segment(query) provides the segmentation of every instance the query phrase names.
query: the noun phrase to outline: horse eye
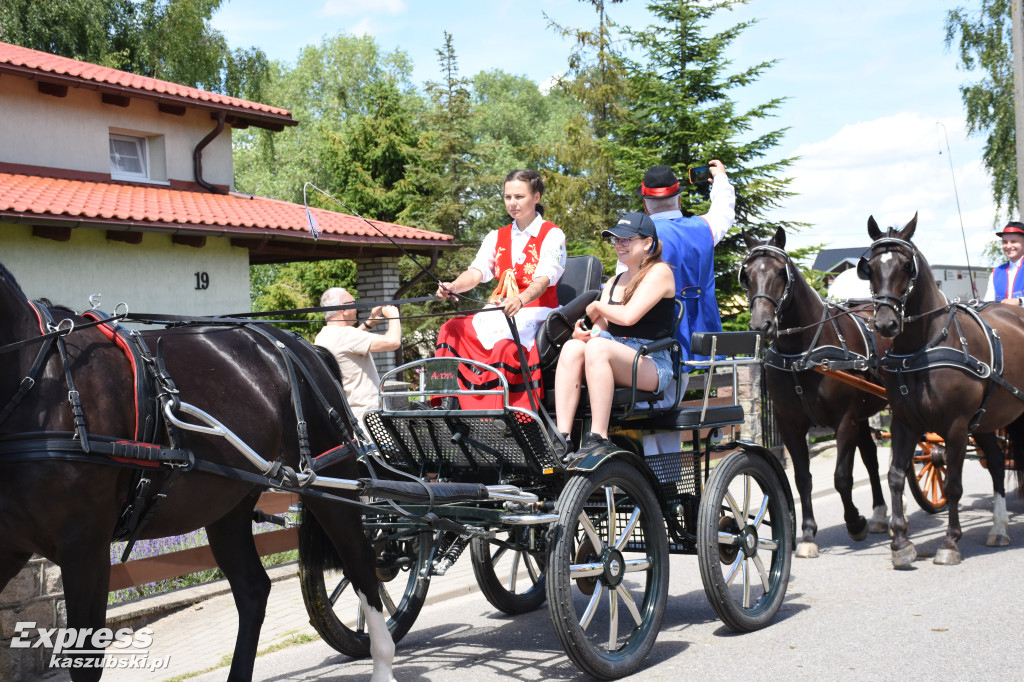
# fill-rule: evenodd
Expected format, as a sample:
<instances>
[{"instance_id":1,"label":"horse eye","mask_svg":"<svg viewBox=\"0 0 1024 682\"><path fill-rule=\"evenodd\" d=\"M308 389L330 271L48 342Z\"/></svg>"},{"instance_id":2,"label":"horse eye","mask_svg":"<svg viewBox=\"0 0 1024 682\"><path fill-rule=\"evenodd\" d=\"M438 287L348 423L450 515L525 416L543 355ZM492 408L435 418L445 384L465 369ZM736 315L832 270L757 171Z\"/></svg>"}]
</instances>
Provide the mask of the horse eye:
<instances>
[{"instance_id":1,"label":"horse eye","mask_svg":"<svg viewBox=\"0 0 1024 682\"><path fill-rule=\"evenodd\" d=\"M909 275L913 275L913 263L910 261L905 261L902 266L902 270Z\"/></svg>"},{"instance_id":2,"label":"horse eye","mask_svg":"<svg viewBox=\"0 0 1024 682\"><path fill-rule=\"evenodd\" d=\"M740 285L744 289L749 289L749 276L746 270L741 270L739 280Z\"/></svg>"}]
</instances>

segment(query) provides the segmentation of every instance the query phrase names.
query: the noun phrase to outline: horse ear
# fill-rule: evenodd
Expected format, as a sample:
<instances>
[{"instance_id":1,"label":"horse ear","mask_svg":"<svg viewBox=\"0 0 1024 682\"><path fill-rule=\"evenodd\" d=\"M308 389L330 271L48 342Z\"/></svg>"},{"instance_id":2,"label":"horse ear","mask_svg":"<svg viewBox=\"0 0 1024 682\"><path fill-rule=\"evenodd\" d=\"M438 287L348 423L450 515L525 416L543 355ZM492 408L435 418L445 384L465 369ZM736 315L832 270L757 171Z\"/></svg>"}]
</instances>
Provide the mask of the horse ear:
<instances>
[{"instance_id":1,"label":"horse ear","mask_svg":"<svg viewBox=\"0 0 1024 682\"><path fill-rule=\"evenodd\" d=\"M900 238L905 241L910 241L915 233L918 218L918 214L916 211L914 216L907 224L899 234Z\"/></svg>"},{"instance_id":2,"label":"horse ear","mask_svg":"<svg viewBox=\"0 0 1024 682\"><path fill-rule=\"evenodd\" d=\"M741 231L741 235L745 243L748 250L753 248L759 245L759 241L755 238L749 235L745 231Z\"/></svg>"},{"instance_id":3,"label":"horse ear","mask_svg":"<svg viewBox=\"0 0 1024 682\"><path fill-rule=\"evenodd\" d=\"M877 223L872 214L868 220L867 227L868 225L868 233L872 240L876 241L882 237L882 234L879 228Z\"/></svg>"},{"instance_id":4,"label":"horse ear","mask_svg":"<svg viewBox=\"0 0 1024 682\"><path fill-rule=\"evenodd\" d=\"M784 249L786 242L786 234L784 228L780 226L777 230L772 240L777 247Z\"/></svg>"}]
</instances>

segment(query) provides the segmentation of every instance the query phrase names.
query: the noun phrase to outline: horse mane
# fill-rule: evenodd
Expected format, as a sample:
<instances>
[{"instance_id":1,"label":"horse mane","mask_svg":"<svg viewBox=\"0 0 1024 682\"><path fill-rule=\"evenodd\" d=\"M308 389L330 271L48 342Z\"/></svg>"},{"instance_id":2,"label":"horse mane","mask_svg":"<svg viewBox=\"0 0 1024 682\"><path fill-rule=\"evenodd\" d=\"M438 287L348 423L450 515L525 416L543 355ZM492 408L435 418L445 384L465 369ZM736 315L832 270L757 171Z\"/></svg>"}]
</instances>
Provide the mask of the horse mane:
<instances>
[{"instance_id":1,"label":"horse mane","mask_svg":"<svg viewBox=\"0 0 1024 682\"><path fill-rule=\"evenodd\" d=\"M0 263L0 280L5 282L17 293L24 299L27 300L27 297L24 293L20 285L14 276L6 266L2 263Z\"/></svg>"}]
</instances>

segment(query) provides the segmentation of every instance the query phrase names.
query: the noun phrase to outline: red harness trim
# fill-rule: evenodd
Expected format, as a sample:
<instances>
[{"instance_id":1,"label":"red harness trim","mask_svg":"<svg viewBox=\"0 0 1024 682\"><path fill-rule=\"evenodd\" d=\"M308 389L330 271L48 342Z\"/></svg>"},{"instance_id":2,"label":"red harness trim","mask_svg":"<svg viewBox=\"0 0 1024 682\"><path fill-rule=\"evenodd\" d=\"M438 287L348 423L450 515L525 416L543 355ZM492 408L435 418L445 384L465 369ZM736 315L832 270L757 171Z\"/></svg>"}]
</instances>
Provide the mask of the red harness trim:
<instances>
[{"instance_id":1,"label":"red harness trim","mask_svg":"<svg viewBox=\"0 0 1024 682\"><path fill-rule=\"evenodd\" d=\"M109 324L104 322L96 326L105 336L119 347L126 356L132 369L133 379L132 384L133 388L135 413L135 438L139 439L142 435L140 431L142 427L140 420L139 401L140 397L138 393L139 379L139 369L135 361L135 357L124 338L113 329ZM83 318L99 321L101 318L95 313L91 311L86 311L81 314Z\"/></svg>"},{"instance_id":2,"label":"red harness trim","mask_svg":"<svg viewBox=\"0 0 1024 682\"><path fill-rule=\"evenodd\" d=\"M153 468L158 468L161 466L160 462L147 460L142 460L130 458L126 458L110 455L110 459L123 463ZM159 450L161 446L153 444L145 443L134 441L116 441L116 443L156 449Z\"/></svg>"}]
</instances>

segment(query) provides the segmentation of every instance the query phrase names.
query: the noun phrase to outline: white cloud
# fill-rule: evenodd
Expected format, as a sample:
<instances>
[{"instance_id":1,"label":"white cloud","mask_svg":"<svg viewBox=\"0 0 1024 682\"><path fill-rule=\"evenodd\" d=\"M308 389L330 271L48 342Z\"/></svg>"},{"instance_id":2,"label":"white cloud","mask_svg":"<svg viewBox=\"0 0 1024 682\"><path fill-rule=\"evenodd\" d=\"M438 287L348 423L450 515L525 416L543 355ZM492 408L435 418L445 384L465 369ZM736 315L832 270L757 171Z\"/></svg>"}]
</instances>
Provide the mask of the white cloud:
<instances>
[{"instance_id":1,"label":"white cloud","mask_svg":"<svg viewBox=\"0 0 1024 682\"><path fill-rule=\"evenodd\" d=\"M354 36L375 36L374 25L370 17L364 17L349 28L348 28L346 32Z\"/></svg>"},{"instance_id":2,"label":"white cloud","mask_svg":"<svg viewBox=\"0 0 1024 682\"><path fill-rule=\"evenodd\" d=\"M327 0L320 11L323 16L333 16L367 14L387 14L393 16L406 12L406 6L404 0Z\"/></svg>"},{"instance_id":3,"label":"white cloud","mask_svg":"<svg viewBox=\"0 0 1024 682\"><path fill-rule=\"evenodd\" d=\"M790 220L814 223L812 227L792 235L787 245L797 247L821 243L834 248L868 246L867 217L872 214L881 226L904 225L917 211L919 218L915 241L932 264L964 265L969 256L972 265L982 265L981 252L994 237L993 221L997 211L991 197L990 180L981 163L978 142L964 138L962 120L944 120L943 125L949 130L956 185L964 227L962 234L945 138L935 120L924 113L903 113L845 126L828 139L800 146L795 153L801 157L790 169L791 189L799 194L775 215Z\"/></svg>"}]
</instances>

